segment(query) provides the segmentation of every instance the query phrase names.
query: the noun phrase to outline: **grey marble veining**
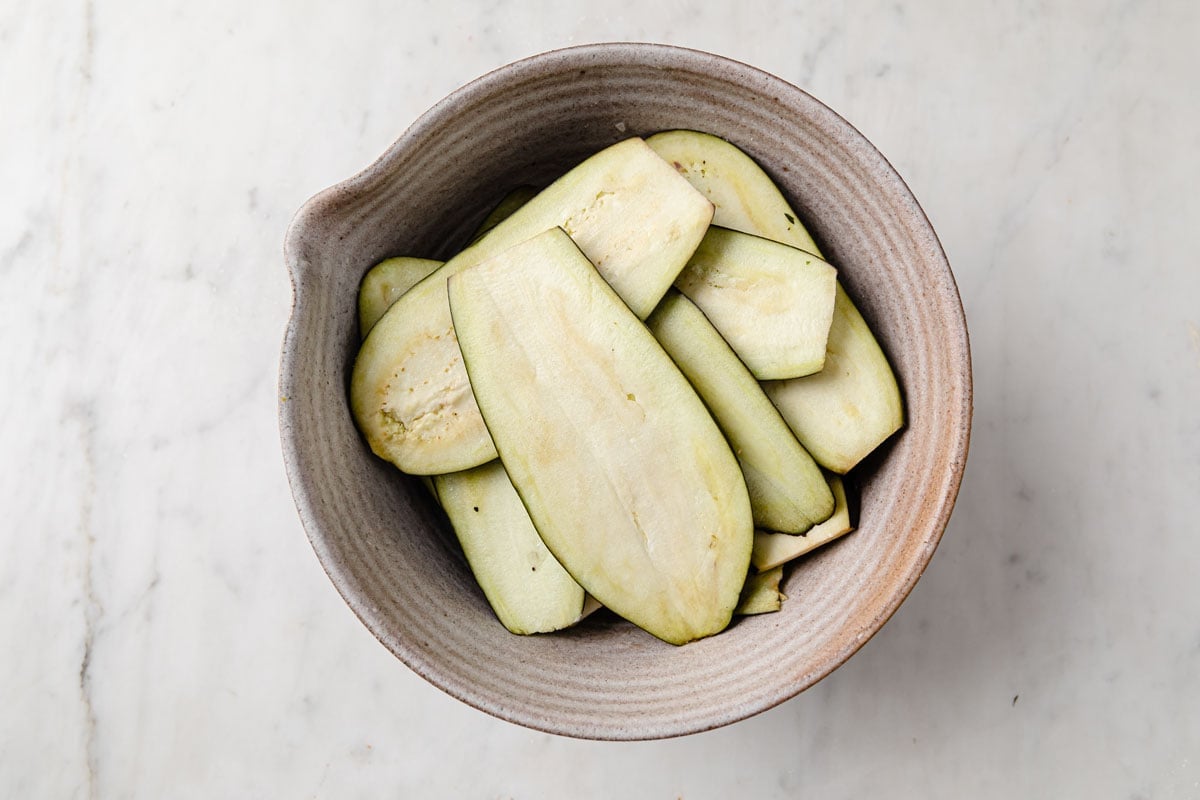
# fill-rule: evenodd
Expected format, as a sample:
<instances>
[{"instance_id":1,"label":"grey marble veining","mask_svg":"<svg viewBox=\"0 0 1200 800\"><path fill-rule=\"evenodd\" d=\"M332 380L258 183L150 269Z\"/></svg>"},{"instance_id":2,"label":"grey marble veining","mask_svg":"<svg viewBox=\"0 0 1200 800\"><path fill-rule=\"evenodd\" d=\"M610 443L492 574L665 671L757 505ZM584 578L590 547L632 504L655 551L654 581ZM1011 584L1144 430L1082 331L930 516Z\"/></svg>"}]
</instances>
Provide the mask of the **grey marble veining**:
<instances>
[{"instance_id":1,"label":"grey marble veining","mask_svg":"<svg viewBox=\"0 0 1200 800\"><path fill-rule=\"evenodd\" d=\"M8 797L687 797L1200 797L1200 269L1194 247L1200 180L1200 12L1190 3L845 4L559 3L113 3L16 0L0 9L0 441L3 554L0 560L0 795ZM277 354L291 296L279 249L289 217L309 195L368 164L423 110L455 87L502 63L556 46L615 39L663 41L709 50L758 65L808 89L860 128L897 165L937 228L958 278L972 335L977 406L972 451L956 513L926 576L892 622L843 668L799 698L733 727L664 743L600 744L559 739L498 722L443 695L398 664L356 621L326 580L299 526L283 473L275 419Z\"/></svg>"}]
</instances>

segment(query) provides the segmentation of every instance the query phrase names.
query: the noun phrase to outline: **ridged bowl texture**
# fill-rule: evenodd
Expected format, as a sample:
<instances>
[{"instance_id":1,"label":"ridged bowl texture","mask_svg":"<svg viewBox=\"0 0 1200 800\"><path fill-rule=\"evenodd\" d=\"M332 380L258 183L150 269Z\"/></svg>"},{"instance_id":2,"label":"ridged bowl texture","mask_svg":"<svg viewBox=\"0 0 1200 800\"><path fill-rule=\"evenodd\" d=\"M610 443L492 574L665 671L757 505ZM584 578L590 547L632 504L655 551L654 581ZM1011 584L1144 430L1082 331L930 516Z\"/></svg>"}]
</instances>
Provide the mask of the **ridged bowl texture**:
<instances>
[{"instance_id":1,"label":"ridged bowl texture","mask_svg":"<svg viewBox=\"0 0 1200 800\"><path fill-rule=\"evenodd\" d=\"M553 51L503 67L456 91L419 118L379 160L359 174L315 196L296 214L284 246L296 300L282 350L279 413L285 463L301 520L318 558L341 595L369 630L407 666L451 695L500 718L545 731L582 738L643 739L677 736L732 723L774 706L815 684L857 651L896 611L928 564L951 514L967 455L971 412L970 356L965 319L949 264L922 209L887 160L845 120L803 91L768 73L712 54L653 44L608 44ZM852 473L858 531L792 565L783 587L788 597L781 612L739 619L722 634L676 648L604 612L568 631L539 636L513 636L498 623L468 571L446 520L420 483L373 456L355 428L348 406L348 377L358 345L356 294L363 272L388 255L448 258L506 191L523 184L544 185L587 156L622 138L678 128L702 130L730 140L756 159L787 194L879 339L902 385L907 426Z\"/></svg>"}]
</instances>

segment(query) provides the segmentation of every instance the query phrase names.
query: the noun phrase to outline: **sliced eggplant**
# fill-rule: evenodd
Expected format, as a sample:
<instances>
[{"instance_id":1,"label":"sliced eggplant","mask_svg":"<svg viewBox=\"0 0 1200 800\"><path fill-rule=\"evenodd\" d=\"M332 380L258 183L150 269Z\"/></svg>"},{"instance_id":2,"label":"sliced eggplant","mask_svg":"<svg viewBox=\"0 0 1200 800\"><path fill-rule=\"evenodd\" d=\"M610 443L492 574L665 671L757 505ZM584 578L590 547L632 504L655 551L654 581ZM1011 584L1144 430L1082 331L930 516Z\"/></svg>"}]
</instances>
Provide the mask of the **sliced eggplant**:
<instances>
[{"instance_id":1,"label":"sliced eggplant","mask_svg":"<svg viewBox=\"0 0 1200 800\"><path fill-rule=\"evenodd\" d=\"M784 379L811 374L822 369L833 311L837 270L813 254L757 236L715 226L710 228L674 285L700 308L757 379Z\"/></svg>"},{"instance_id":2,"label":"sliced eggplant","mask_svg":"<svg viewBox=\"0 0 1200 800\"><path fill-rule=\"evenodd\" d=\"M659 133L647 138L647 144L711 201L718 211L714 224L757 235L819 255L816 244L769 176L748 156L733 144L713 135L689 130L675 130Z\"/></svg>"},{"instance_id":3,"label":"sliced eggplant","mask_svg":"<svg viewBox=\"0 0 1200 800\"><path fill-rule=\"evenodd\" d=\"M755 526L798 534L830 516L835 502L822 472L794 436L757 381L701 311L684 296L672 290L648 319L647 326L697 391L728 440L740 464L748 488Z\"/></svg>"},{"instance_id":4,"label":"sliced eggplant","mask_svg":"<svg viewBox=\"0 0 1200 800\"><path fill-rule=\"evenodd\" d=\"M844 473L904 425L904 415L898 386L888 360L861 315L839 283L827 348L826 367L815 375L787 380L767 387L769 395L804 446L823 467L835 472ZM751 158L733 145L712 136L691 131L669 131L648 138L647 143L715 204L714 224L769 238L820 255L814 241L771 179Z\"/></svg>"},{"instance_id":5,"label":"sliced eggplant","mask_svg":"<svg viewBox=\"0 0 1200 800\"><path fill-rule=\"evenodd\" d=\"M379 263L366 273L361 283L358 304L361 337L365 338L375 324L398 298L441 266L445 262L428 259L402 256L387 259ZM508 193L484 220L472 240L477 240L535 196L538 190L530 186L521 186Z\"/></svg>"},{"instance_id":6,"label":"sliced eggplant","mask_svg":"<svg viewBox=\"0 0 1200 800\"><path fill-rule=\"evenodd\" d=\"M779 611L786 597L779 589L783 571L781 566L766 572L750 574L743 587L735 614L740 615L752 615Z\"/></svg>"},{"instance_id":7,"label":"sliced eggplant","mask_svg":"<svg viewBox=\"0 0 1200 800\"><path fill-rule=\"evenodd\" d=\"M472 572L501 623L513 633L526 634L558 630L572 625L582 617L584 591L561 566L542 542L500 462L495 460L480 467L436 477L437 495L452 524Z\"/></svg>"},{"instance_id":8,"label":"sliced eggplant","mask_svg":"<svg viewBox=\"0 0 1200 800\"><path fill-rule=\"evenodd\" d=\"M764 382L764 389L798 438L821 465L831 471L844 474L903 425L904 415L899 390L887 359L854 304L839 284L824 367L820 373L801 378Z\"/></svg>"},{"instance_id":9,"label":"sliced eggplant","mask_svg":"<svg viewBox=\"0 0 1200 800\"><path fill-rule=\"evenodd\" d=\"M551 230L449 279L448 294L455 328L478 404L509 476L545 544L576 581L600 603L666 642L680 644L715 633L727 626L745 580L752 540L752 516L745 482L730 447L692 387L648 331L562 230Z\"/></svg>"},{"instance_id":10,"label":"sliced eggplant","mask_svg":"<svg viewBox=\"0 0 1200 800\"><path fill-rule=\"evenodd\" d=\"M360 285L358 305L361 338L365 338L377 322L398 298L442 265L440 261L411 257L397 257L384 260L373 267L366 273Z\"/></svg>"},{"instance_id":11,"label":"sliced eggplant","mask_svg":"<svg viewBox=\"0 0 1200 800\"><path fill-rule=\"evenodd\" d=\"M752 559L753 567L760 572L772 569L809 552L853 530L851 523L844 486L841 478L835 475L830 477L830 485L835 501L834 512L830 518L801 535L793 535L759 530L755 532Z\"/></svg>"},{"instance_id":12,"label":"sliced eggplant","mask_svg":"<svg viewBox=\"0 0 1200 800\"><path fill-rule=\"evenodd\" d=\"M495 458L496 453L469 388L445 297L448 277L556 226L564 228L627 305L642 319L650 313L683 268L711 220L712 206L641 140L636 138L619 142L584 161L400 298L370 332L360 351L351 378L350 404L359 427L374 452L410 474L439 474L470 468Z\"/></svg>"}]
</instances>

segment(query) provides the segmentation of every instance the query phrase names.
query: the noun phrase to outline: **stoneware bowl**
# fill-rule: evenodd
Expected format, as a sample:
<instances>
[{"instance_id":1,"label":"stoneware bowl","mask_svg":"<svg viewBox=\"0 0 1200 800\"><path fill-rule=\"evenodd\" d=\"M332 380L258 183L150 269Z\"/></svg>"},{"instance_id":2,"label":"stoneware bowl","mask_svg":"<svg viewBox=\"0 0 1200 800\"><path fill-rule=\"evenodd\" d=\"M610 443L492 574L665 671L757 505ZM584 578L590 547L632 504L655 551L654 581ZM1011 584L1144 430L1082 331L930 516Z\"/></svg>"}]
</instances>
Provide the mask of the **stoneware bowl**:
<instances>
[{"instance_id":1,"label":"stoneware bowl","mask_svg":"<svg viewBox=\"0 0 1200 800\"><path fill-rule=\"evenodd\" d=\"M885 158L846 121L803 91L765 72L714 55L650 44L609 44L553 51L499 69L456 91L422 116L370 168L306 202L288 230L285 251L296 300L282 352L280 422L286 466L303 527L335 587L369 630L408 667L451 695L500 718L552 733L599 739L657 739L714 728L762 712L813 685L855 653L895 612L928 564L951 513L967 455L971 407L971 373L965 319L949 265L923 210ZM357 346L356 291L366 269L385 257L404 254L446 259L457 250L490 208L513 186L546 183L593 152L626 137L677 128L697 129L727 138L755 157L787 194L875 331L895 368L907 406L907 427L855 471L858 531L800 561L787 572L783 611L737 620L725 633L680 647L668 645L603 611L567 632L529 637L510 634L497 622L467 569L448 524L420 483L373 456L357 433L347 404L348 378Z\"/></svg>"}]
</instances>

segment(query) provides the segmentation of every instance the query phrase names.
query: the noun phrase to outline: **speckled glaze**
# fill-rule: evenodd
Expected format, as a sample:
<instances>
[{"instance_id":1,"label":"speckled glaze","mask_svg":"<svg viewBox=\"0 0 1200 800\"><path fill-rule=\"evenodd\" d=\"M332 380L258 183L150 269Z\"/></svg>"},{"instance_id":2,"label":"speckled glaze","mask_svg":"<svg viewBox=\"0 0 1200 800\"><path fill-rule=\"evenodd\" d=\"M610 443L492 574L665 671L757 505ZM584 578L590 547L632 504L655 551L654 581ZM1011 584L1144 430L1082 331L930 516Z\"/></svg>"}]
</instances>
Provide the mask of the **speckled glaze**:
<instances>
[{"instance_id":1,"label":"speckled glaze","mask_svg":"<svg viewBox=\"0 0 1200 800\"><path fill-rule=\"evenodd\" d=\"M888 620L921 576L944 530L958 490L968 449L971 412L971 369L966 325L950 266L921 208L886 159L847 122L795 86L748 66L705 53L651 44L612 44L553 51L501 68L460 89L424 114L379 160L360 174L314 197L296 214L284 247L296 298L282 353L280 420L284 457L299 513L316 554L338 590L365 625L404 663L442 690L499 718L557 734L600 739L644 739L676 736L721 726L756 714L801 692L842 664ZM356 291L364 271L388 255L449 256L505 192L520 184L544 184L589 154L620 139L675 128L703 130L729 139L757 159L788 195L880 340L895 368L906 402L908 426L851 474L859 502L858 531L792 566L783 587L789 598L781 612L737 620L725 633L681 647L670 646L603 612L568 632L530 637L512 636L497 622L466 568L448 525L421 485L372 456L353 425L347 401L348 376L357 345Z\"/></svg>"}]
</instances>

